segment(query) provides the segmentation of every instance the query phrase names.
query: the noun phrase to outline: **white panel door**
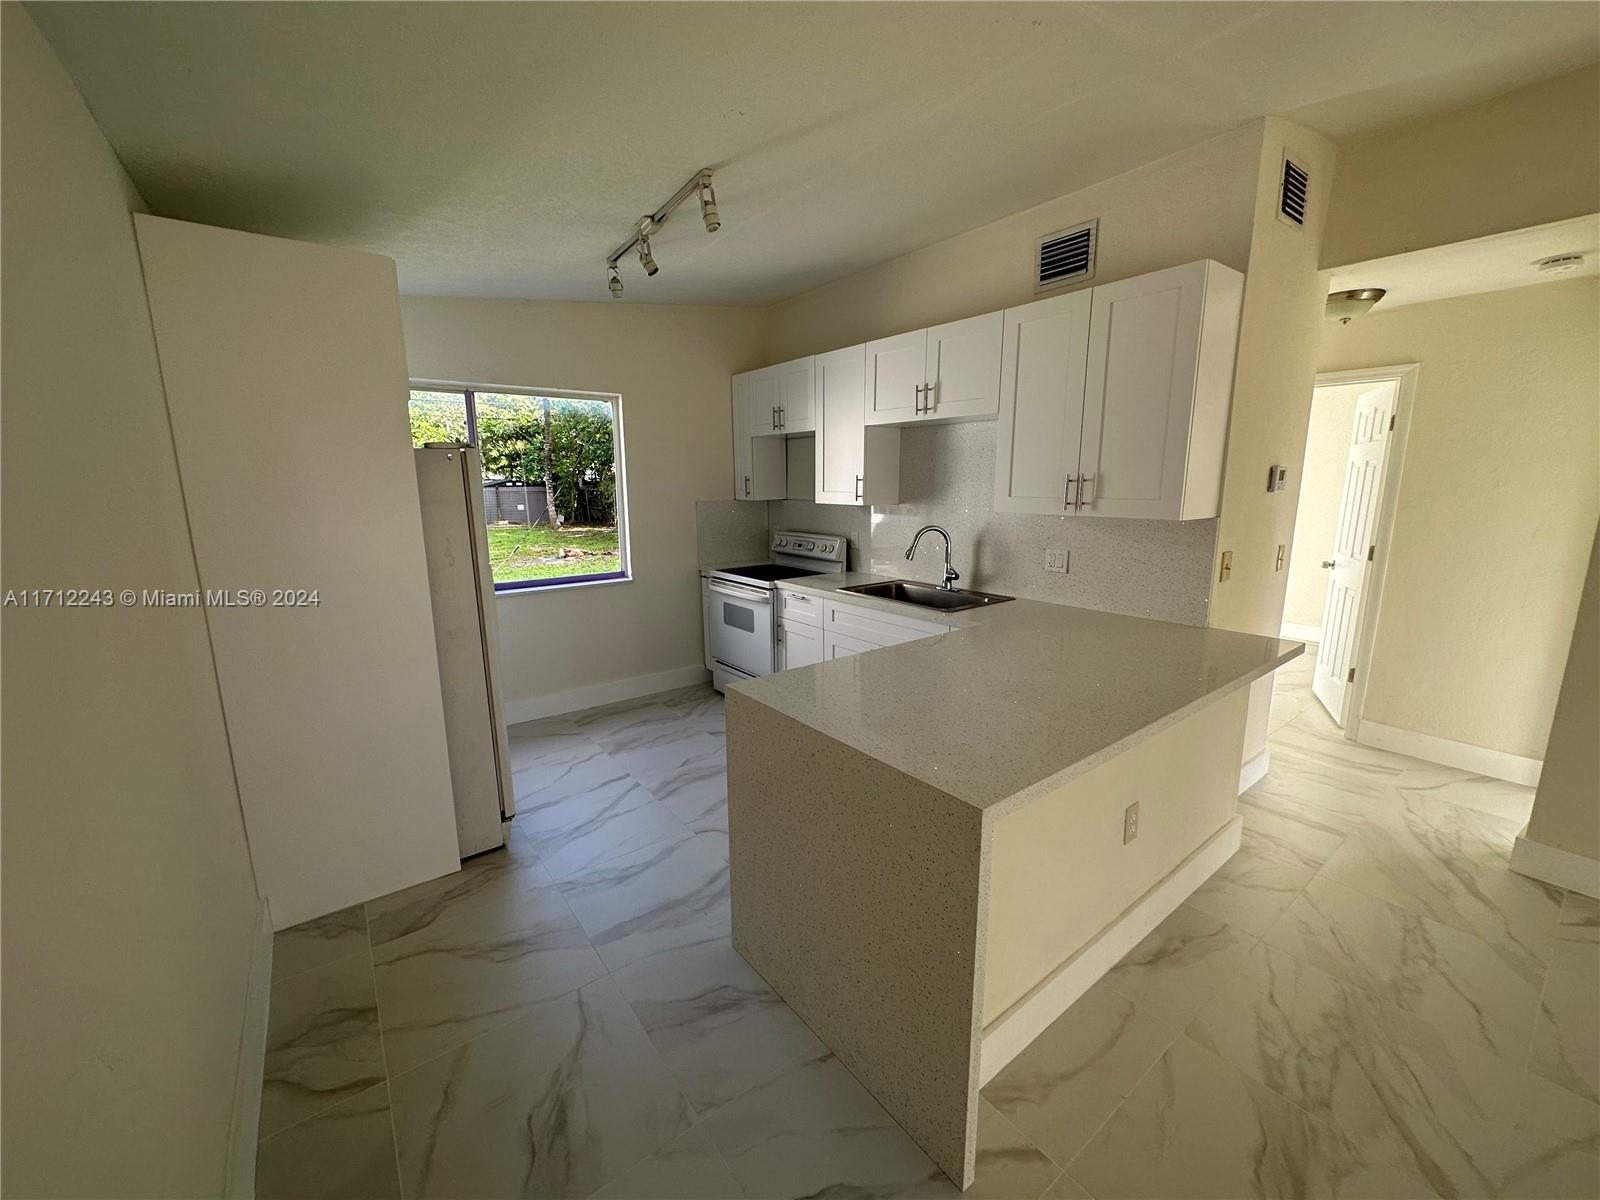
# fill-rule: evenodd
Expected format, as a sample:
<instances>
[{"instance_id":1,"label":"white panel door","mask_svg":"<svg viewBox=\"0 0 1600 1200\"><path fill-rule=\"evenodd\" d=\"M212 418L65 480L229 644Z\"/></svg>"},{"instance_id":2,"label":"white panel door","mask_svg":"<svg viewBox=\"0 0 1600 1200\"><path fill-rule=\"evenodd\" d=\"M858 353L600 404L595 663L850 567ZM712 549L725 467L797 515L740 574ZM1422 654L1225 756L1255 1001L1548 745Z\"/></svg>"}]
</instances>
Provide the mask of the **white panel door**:
<instances>
[{"instance_id":1,"label":"white panel door","mask_svg":"<svg viewBox=\"0 0 1600 1200\"><path fill-rule=\"evenodd\" d=\"M211 606L209 615L216 665L254 869L279 929L454 871L459 860L439 669L407 408L408 385L394 264L384 257L135 214L137 236L202 588L315 590L316 607Z\"/></svg>"},{"instance_id":2,"label":"white panel door","mask_svg":"<svg viewBox=\"0 0 1600 1200\"><path fill-rule=\"evenodd\" d=\"M814 357L809 356L772 367L776 382L775 402L778 408L778 430L785 434L811 433L815 430L815 420L813 416L815 363Z\"/></svg>"},{"instance_id":3,"label":"white panel door","mask_svg":"<svg viewBox=\"0 0 1600 1200\"><path fill-rule=\"evenodd\" d=\"M824 660L823 634L820 628L797 622L780 621L780 649L781 657L780 668L785 670L814 664Z\"/></svg>"},{"instance_id":4,"label":"white panel door","mask_svg":"<svg viewBox=\"0 0 1600 1200\"><path fill-rule=\"evenodd\" d=\"M1189 430L1196 381L1207 264L1203 261L1093 288L1081 460L1075 510L1089 515L1176 520L1181 517Z\"/></svg>"},{"instance_id":5,"label":"white panel door","mask_svg":"<svg viewBox=\"0 0 1600 1200\"><path fill-rule=\"evenodd\" d=\"M815 356L816 498L817 503L857 504L862 502L865 463L864 388L866 346L856 346Z\"/></svg>"},{"instance_id":6,"label":"white panel door","mask_svg":"<svg viewBox=\"0 0 1600 1200\"><path fill-rule=\"evenodd\" d=\"M865 423L870 424L908 423L916 418L922 405L926 379L928 330L918 330L868 343L865 348L866 377L865 384Z\"/></svg>"},{"instance_id":7,"label":"white panel door","mask_svg":"<svg viewBox=\"0 0 1600 1200\"><path fill-rule=\"evenodd\" d=\"M926 388L921 406L923 419L957 420L994 416L998 409L1003 312L994 312L930 328L927 332L925 376Z\"/></svg>"},{"instance_id":8,"label":"white panel door","mask_svg":"<svg viewBox=\"0 0 1600 1200\"><path fill-rule=\"evenodd\" d=\"M1339 726L1345 725L1348 694L1353 679L1355 646L1359 629L1369 564L1376 552L1377 522L1381 504L1391 420L1396 396L1396 386L1386 382L1358 395L1333 551L1322 565L1331 571L1318 655L1313 678L1313 692Z\"/></svg>"},{"instance_id":9,"label":"white panel door","mask_svg":"<svg viewBox=\"0 0 1600 1200\"><path fill-rule=\"evenodd\" d=\"M1085 290L1017 307L1004 312L996 461L995 510L1058 514L1071 509L1068 482L1078 475L1092 294Z\"/></svg>"}]
</instances>

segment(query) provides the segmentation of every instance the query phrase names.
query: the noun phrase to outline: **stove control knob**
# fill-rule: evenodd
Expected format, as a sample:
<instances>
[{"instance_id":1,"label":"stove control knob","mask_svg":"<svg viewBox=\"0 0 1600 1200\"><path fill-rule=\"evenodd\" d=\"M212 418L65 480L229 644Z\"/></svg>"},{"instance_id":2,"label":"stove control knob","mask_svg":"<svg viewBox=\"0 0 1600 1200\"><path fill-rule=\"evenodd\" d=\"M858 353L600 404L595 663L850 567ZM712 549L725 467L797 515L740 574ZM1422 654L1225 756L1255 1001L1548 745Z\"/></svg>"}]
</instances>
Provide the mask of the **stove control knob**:
<instances>
[{"instance_id":1,"label":"stove control knob","mask_svg":"<svg viewBox=\"0 0 1600 1200\"><path fill-rule=\"evenodd\" d=\"M775 548L781 549L786 548L788 544L787 539L779 538L774 542Z\"/></svg>"}]
</instances>

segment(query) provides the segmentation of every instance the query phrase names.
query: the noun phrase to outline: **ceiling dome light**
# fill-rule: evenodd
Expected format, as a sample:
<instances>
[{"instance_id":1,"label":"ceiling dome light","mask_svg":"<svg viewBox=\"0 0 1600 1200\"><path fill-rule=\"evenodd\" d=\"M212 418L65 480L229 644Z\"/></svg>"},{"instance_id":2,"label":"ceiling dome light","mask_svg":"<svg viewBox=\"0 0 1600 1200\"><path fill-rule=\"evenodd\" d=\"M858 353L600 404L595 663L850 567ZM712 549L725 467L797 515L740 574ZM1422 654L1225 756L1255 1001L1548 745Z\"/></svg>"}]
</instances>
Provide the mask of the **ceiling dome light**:
<instances>
[{"instance_id":1,"label":"ceiling dome light","mask_svg":"<svg viewBox=\"0 0 1600 1200\"><path fill-rule=\"evenodd\" d=\"M1364 315L1386 295L1386 290L1381 288L1360 288L1331 293L1327 296L1326 307L1326 318L1339 320L1341 324L1348 324L1350 320Z\"/></svg>"},{"instance_id":2,"label":"ceiling dome light","mask_svg":"<svg viewBox=\"0 0 1600 1200\"><path fill-rule=\"evenodd\" d=\"M1581 253L1569 253L1546 257L1538 261L1535 266L1542 275L1556 276L1577 273L1584 266L1585 256Z\"/></svg>"}]
</instances>

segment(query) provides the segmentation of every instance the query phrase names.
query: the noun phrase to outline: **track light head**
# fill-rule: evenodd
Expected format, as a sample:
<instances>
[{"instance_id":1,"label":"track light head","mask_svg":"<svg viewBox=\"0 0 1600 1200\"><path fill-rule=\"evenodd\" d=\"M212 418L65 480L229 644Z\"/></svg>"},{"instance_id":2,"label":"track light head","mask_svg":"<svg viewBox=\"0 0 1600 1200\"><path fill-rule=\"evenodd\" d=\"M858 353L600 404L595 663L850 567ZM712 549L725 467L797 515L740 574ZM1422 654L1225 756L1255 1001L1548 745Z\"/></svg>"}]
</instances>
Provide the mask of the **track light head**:
<instances>
[{"instance_id":1,"label":"track light head","mask_svg":"<svg viewBox=\"0 0 1600 1200\"><path fill-rule=\"evenodd\" d=\"M714 190L708 176L703 178L700 194L700 201L705 228L708 233L717 232L721 226L720 216L718 212Z\"/></svg>"},{"instance_id":2,"label":"track light head","mask_svg":"<svg viewBox=\"0 0 1600 1200\"><path fill-rule=\"evenodd\" d=\"M648 237L641 236L639 240L638 251L639 260L647 276L653 277L659 270L658 266L652 257Z\"/></svg>"},{"instance_id":3,"label":"track light head","mask_svg":"<svg viewBox=\"0 0 1600 1200\"><path fill-rule=\"evenodd\" d=\"M620 299L623 293L624 287L618 267L612 263L608 268L609 275L608 286L612 297Z\"/></svg>"}]
</instances>

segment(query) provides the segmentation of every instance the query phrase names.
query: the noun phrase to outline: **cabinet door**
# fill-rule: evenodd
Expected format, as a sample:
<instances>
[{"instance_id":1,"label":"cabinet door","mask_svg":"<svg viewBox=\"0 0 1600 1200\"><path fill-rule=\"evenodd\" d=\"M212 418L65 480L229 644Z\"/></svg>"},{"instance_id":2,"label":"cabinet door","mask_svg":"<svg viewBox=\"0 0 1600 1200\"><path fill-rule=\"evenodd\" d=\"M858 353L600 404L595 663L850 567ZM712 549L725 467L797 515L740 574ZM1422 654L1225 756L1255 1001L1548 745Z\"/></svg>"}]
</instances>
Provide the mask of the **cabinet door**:
<instances>
[{"instance_id":1,"label":"cabinet door","mask_svg":"<svg viewBox=\"0 0 1600 1200\"><path fill-rule=\"evenodd\" d=\"M928 386L922 405L922 419L954 420L987 417L996 415L999 395L1003 313L994 312L930 328L926 333L925 380Z\"/></svg>"},{"instance_id":2,"label":"cabinet door","mask_svg":"<svg viewBox=\"0 0 1600 1200\"><path fill-rule=\"evenodd\" d=\"M1075 509L1085 514L1134 518L1180 519L1190 423L1197 369L1207 265L1204 261L1093 288L1079 488Z\"/></svg>"},{"instance_id":3,"label":"cabinet door","mask_svg":"<svg viewBox=\"0 0 1600 1200\"><path fill-rule=\"evenodd\" d=\"M904 423L916 419L919 414L926 377L927 353L927 330L920 330L868 343L865 348L866 368L866 390L865 423L870 424Z\"/></svg>"},{"instance_id":4,"label":"cabinet door","mask_svg":"<svg viewBox=\"0 0 1600 1200\"><path fill-rule=\"evenodd\" d=\"M733 377L733 415L735 482L735 498L743 500L783 499L786 492L786 453L784 440L776 433L776 378L773 368L765 368Z\"/></svg>"},{"instance_id":5,"label":"cabinet door","mask_svg":"<svg viewBox=\"0 0 1600 1200\"><path fill-rule=\"evenodd\" d=\"M824 658L828 661L866 652L880 647L871 643L829 631L824 634Z\"/></svg>"},{"instance_id":6,"label":"cabinet door","mask_svg":"<svg viewBox=\"0 0 1600 1200\"><path fill-rule=\"evenodd\" d=\"M1067 482L1078 474L1082 428L1092 293L1085 290L1010 309L1004 313L996 460L995 511L1060 514L1071 509Z\"/></svg>"},{"instance_id":7,"label":"cabinet door","mask_svg":"<svg viewBox=\"0 0 1600 1200\"><path fill-rule=\"evenodd\" d=\"M816 425L816 499L818 503L857 504L862 503L865 448L863 381L865 365L865 347L857 346L816 356L814 406Z\"/></svg>"},{"instance_id":8,"label":"cabinet door","mask_svg":"<svg viewBox=\"0 0 1600 1200\"><path fill-rule=\"evenodd\" d=\"M823 661L823 640L821 628L784 620L781 624L781 669L785 670L810 665Z\"/></svg>"},{"instance_id":9,"label":"cabinet door","mask_svg":"<svg viewBox=\"0 0 1600 1200\"><path fill-rule=\"evenodd\" d=\"M785 434L811 433L816 429L813 415L815 363L814 357L808 356L772 368L776 381L775 403L778 409L778 430Z\"/></svg>"}]
</instances>

